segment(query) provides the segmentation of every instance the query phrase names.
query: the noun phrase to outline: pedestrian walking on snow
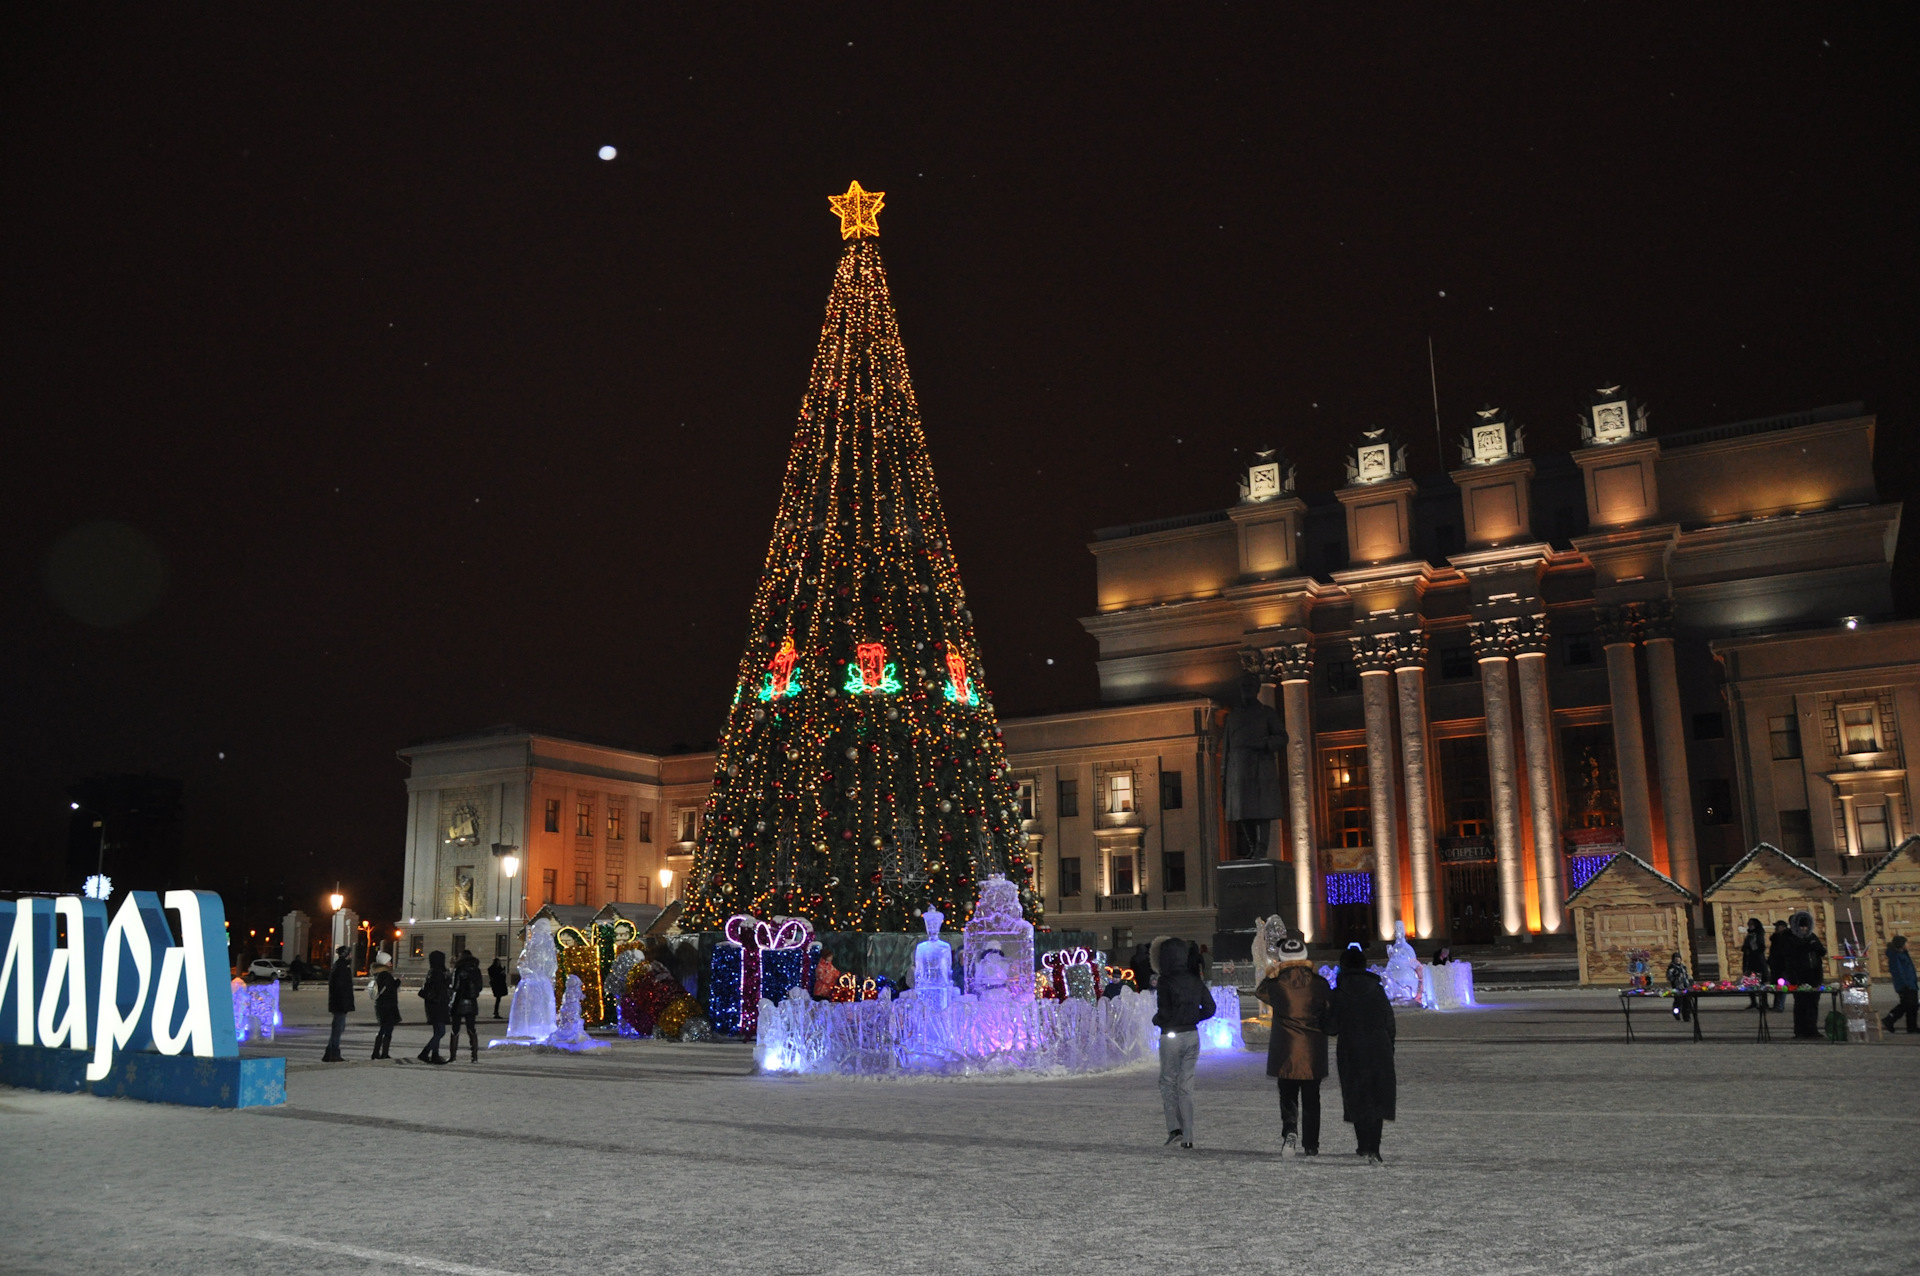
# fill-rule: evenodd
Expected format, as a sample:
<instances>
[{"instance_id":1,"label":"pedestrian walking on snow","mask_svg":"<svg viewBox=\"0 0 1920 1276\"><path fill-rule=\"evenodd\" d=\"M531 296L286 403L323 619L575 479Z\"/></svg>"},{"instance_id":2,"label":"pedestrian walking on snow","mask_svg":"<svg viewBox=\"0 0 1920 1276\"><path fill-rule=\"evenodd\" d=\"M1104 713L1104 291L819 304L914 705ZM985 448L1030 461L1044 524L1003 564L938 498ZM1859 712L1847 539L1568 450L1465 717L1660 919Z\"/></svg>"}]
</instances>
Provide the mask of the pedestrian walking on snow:
<instances>
[{"instance_id":1,"label":"pedestrian walking on snow","mask_svg":"<svg viewBox=\"0 0 1920 1276\"><path fill-rule=\"evenodd\" d=\"M353 971L348 949L344 946L337 949L329 978L328 1010L332 1018L330 1037L322 1060L326 1062L345 1061L341 1051L341 1042L347 1015L355 1009L353 993Z\"/></svg>"},{"instance_id":2,"label":"pedestrian walking on snow","mask_svg":"<svg viewBox=\"0 0 1920 1276\"><path fill-rule=\"evenodd\" d=\"M469 952L463 952L456 966L453 977L452 1016L452 1030L449 1054L451 1059L457 1059L460 1034L463 1024L469 1041L472 1062L477 1062L477 1026L478 1002L484 988L483 975L477 958Z\"/></svg>"},{"instance_id":3,"label":"pedestrian walking on snow","mask_svg":"<svg viewBox=\"0 0 1920 1276\"><path fill-rule=\"evenodd\" d=\"M1358 1146L1356 1152L1371 1164L1383 1163L1380 1146L1384 1122L1395 1119L1396 1091L1394 1052L1396 1029L1393 1010L1378 976L1367 970L1361 948L1355 943L1344 952L1332 996L1331 1034L1338 1036L1337 1067L1342 1093L1343 1119L1354 1126Z\"/></svg>"},{"instance_id":4,"label":"pedestrian walking on snow","mask_svg":"<svg viewBox=\"0 0 1920 1276\"><path fill-rule=\"evenodd\" d=\"M493 1019L500 1020L500 1003L508 994L508 988L506 971L500 959L496 957L487 970L488 986L494 1000Z\"/></svg>"},{"instance_id":5,"label":"pedestrian walking on snow","mask_svg":"<svg viewBox=\"0 0 1920 1276\"><path fill-rule=\"evenodd\" d=\"M1765 934L1758 918L1748 918L1741 948L1742 976L1757 975L1763 983L1769 978ZM1750 994L1749 1009L1762 1008L1764 993Z\"/></svg>"},{"instance_id":6,"label":"pedestrian walking on snow","mask_svg":"<svg viewBox=\"0 0 1920 1276\"><path fill-rule=\"evenodd\" d=\"M1277 1080L1283 1127L1282 1153L1291 1148L1299 1155L1317 1156L1321 1121L1320 1083L1328 1071L1327 1030L1332 1012L1332 988L1307 959L1305 944L1292 934L1279 945L1280 960L1271 966L1254 995L1272 1009L1272 1023L1266 1072Z\"/></svg>"},{"instance_id":7,"label":"pedestrian walking on snow","mask_svg":"<svg viewBox=\"0 0 1920 1276\"><path fill-rule=\"evenodd\" d=\"M439 1047L449 1021L452 986L446 966L446 958L443 952L436 950L429 954L429 973L418 995L424 1000L427 1020L432 1032L430 1040L417 1057L423 1062L434 1064L444 1064L449 1061L440 1056Z\"/></svg>"},{"instance_id":8,"label":"pedestrian walking on snow","mask_svg":"<svg viewBox=\"0 0 1920 1276\"><path fill-rule=\"evenodd\" d=\"M1898 998L1898 1006L1883 1019L1883 1026L1888 1033L1893 1032L1895 1021L1904 1015L1907 1033L1912 1034L1920 1030L1920 1025L1916 1021L1920 1016L1920 977L1916 977L1916 968L1905 937L1897 935L1890 940L1887 950L1887 963L1893 988Z\"/></svg>"},{"instance_id":9,"label":"pedestrian walking on snow","mask_svg":"<svg viewBox=\"0 0 1920 1276\"><path fill-rule=\"evenodd\" d=\"M1199 1051L1198 1023L1214 1016L1216 1007L1208 987L1192 969L1197 955L1187 941L1175 938L1164 941L1158 951L1157 1011L1152 1022L1161 1029L1159 1086L1168 1128L1167 1145L1177 1141L1188 1150L1194 1146L1193 1077Z\"/></svg>"},{"instance_id":10,"label":"pedestrian walking on snow","mask_svg":"<svg viewBox=\"0 0 1920 1276\"><path fill-rule=\"evenodd\" d=\"M289 965L289 975L292 990L298 991L308 972L306 964L301 958L295 957Z\"/></svg>"},{"instance_id":11,"label":"pedestrian walking on snow","mask_svg":"<svg viewBox=\"0 0 1920 1276\"><path fill-rule=\"evenodd\" d=\"M399 980L391 970L392 957L382 952L376 955L373 982L374 1006L378 1027L371 1058L375 1060L389 1059L393 1030L401 1021L398 1005Z\"/></svg>"}]
</instances>

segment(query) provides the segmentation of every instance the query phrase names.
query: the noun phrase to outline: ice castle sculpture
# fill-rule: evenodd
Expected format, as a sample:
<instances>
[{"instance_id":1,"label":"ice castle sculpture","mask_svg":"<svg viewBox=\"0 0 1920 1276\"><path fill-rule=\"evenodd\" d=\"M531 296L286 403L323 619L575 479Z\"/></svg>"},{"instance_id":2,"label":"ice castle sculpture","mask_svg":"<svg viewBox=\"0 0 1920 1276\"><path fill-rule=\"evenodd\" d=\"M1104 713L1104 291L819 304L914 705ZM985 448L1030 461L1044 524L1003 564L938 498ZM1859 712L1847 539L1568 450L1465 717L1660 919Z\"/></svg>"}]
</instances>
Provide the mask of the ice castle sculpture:
<instances>
[{"instance_id":1,"label":"ice castle sculpture","mask_svg":"<svg viewBox=\"0 0 1920 1276\"><path fill-rule=\"evenodd\" d=\"M556 1030L556 1002L554 982L558 966L555 922L547 917L539 917L529 925L525 944L518 963L520 978L510 1004L507 1035L489 1042L489 1046L508 1045L538 1045L546 1042Z\"/></svg>"},{"instance_id":2,"label":"ice castle sculpture","mask_svg":"<svg viewBox=\"0 0 1920 1276\"><path fill-rule=\"evenodd\" d=\"M929 909L922 915L928 938L915 947L912 989L916 999L926 1006L944 1010L957 993L952 980L952 949L939 935L945 917L938 909Z\"/></svg>"},{"instance_id":3,"label":"ice castle sculpture","mask_svg":"<svg viewBox=\"0 0 1920 1276\"><path fill-rule=\"evenodd\" d=\"M1022 916L1017 886L1002 875L995 874L983 879L972 917L964 927L963 955L966 992L988 998L1030 1003L1035 998L1033 925Z\"/></svg>"},{"instance_id":4,"label":"ice castle sculpture","mask_svg":"<svg viewBox=\"0 0 1920 1276\"><path fill-rule=\"evenodd\" d=\"M951 987L951 956L937 936L938 921L927 915L929 938L916 947L916 988L902 996L837 1002L795 996L778 1003L761 1000L754 1060L761 1072L884 1076L918 1074L957 1076L1010 1072L1085 1073L1141 1063L1152 1058L1159 1036L1152 1023L1157 998L1122 986L1114 997L1036 999L1032 926L1021 917L1016 888L1002 876L984 880L973 916L963 931L964 993Z\"/></svg>"}]
</instances>

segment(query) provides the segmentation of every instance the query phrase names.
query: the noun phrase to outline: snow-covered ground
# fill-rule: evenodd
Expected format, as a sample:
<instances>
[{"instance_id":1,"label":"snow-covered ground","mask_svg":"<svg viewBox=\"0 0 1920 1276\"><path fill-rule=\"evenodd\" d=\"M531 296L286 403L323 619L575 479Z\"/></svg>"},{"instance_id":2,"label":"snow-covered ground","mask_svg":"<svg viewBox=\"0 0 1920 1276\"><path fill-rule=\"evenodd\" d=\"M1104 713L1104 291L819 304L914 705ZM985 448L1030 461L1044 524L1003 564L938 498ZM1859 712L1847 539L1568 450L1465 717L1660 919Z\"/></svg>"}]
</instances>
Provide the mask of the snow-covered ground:
<instances>
[{"instance_id":1,"label":"snow-covered ground","mask_svg":"<svg viewBox=\"0 0 1920 1276\"><path fill-rule=\"evenodd\" d=\"M1749 1013L1713 1008L1704 1045L1653 1013L1639 1016L1640 1042L1625 1044L1615 999L1595 992L1502 993L1481 1012L1400 1017L1400 1120L1386 1128L1384 1168L1356 1163L1331 1078L1321 1158L1280 1160L1277 1106L1261 1053L1205 1057L1199 1066L1197 1150L1167 1148L1152 1071L1037 1083L757 1078L746 1046L623 1042L588 1057L499 1052L444 1067L364 1062L372 1032L364 1004L347 1035L348 1065L322 1065L324 989L287 993L288 1105L226 1113L0 1089L0 1271L60 1273L390 1272L511 1273L1045 1273L1248 1272L1649 1273L1907 1270L1920 1217L1915 1165L1920 1162L1920 1036L1849 1047L1793 1041L1782 1017L1771 1045L1754 1044ZM401 1027L394 1054L410 1056L424 1040L418 1022Z\"/></svg>"}]
</instances>

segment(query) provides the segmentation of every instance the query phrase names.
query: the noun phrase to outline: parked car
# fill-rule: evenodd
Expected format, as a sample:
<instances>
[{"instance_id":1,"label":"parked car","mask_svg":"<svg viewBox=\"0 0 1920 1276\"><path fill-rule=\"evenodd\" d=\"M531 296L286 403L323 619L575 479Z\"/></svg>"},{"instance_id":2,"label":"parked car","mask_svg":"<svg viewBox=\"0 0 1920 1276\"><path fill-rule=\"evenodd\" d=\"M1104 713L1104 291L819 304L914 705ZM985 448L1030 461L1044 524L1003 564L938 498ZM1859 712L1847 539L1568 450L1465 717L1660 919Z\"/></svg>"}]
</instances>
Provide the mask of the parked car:
<instances>
[{"instance_id":1,"label":"parked car","mask_svg":"<svg viewBox=\"0 0 1920 1276\"><path fill-rule=\"evenodd\" d=\"M248 978L259 980L285 980L291 977L291 966L283 960L262 958L254 960L247 969Z\"/></svg>"}]
</instances>

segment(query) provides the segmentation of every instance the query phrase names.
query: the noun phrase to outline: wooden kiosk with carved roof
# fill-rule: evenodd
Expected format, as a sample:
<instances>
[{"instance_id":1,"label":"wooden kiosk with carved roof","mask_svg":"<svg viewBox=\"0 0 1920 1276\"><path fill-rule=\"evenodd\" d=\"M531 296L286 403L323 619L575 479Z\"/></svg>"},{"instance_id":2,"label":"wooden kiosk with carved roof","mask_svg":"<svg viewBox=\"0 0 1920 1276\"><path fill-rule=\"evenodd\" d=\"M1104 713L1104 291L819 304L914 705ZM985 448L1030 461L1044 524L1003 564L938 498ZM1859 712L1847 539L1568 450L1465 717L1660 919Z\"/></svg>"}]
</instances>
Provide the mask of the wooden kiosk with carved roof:
<instances>
[{"instance_id":1,"label":"wooden kiosk with carved roof","mask_svg":"<svg viewBox=\"0 0 1920 1276\"><path fill-rule=\"evenodd\" d=\"M1629 984L1628 955L1637 948L1650 953L1650 965L1657 979L1675 950L1681 952L1691 972L1695 968L1690 910L1698 898L1644 860L1624 851L1615 855L1566 901L1578 948L1580 984L1624 987Z\"/></svg>"},{"instance_id":2,"label":"wooden kiosk with carved roof","mask_svg":"<svg viewBox=\"0 0 1920 1276\"><path fill-rule=\"evenodd\" d=\"M1716 952L1722 979L1738 979L1740 963L1739 946L1749 917L1759 918L1764 931L1771 933L1774 920L1788 921L1794 913L1804 910L1812 915L1816 932L1832 960L1840 954L1834 918L1845 893L1837 883L1764 841L1735 864L1703 893L1712 910Z\"/></svg>"},{"instance_id":3,"label":"wooden kiosk with carved roof","mask_svg":"<svg viewBox=\"0 0 1920 1276\"><path fill-rule=\"evenodd\" d=\"M1879 861L1853 889L1852 896L1860 906L1862 935L1871 974L1876 978L1887 979L1886 944L1895 934L1908 936L1910 949L1920 938L1920 837L1910 837Z\"/></svg>"}]
</instances>

